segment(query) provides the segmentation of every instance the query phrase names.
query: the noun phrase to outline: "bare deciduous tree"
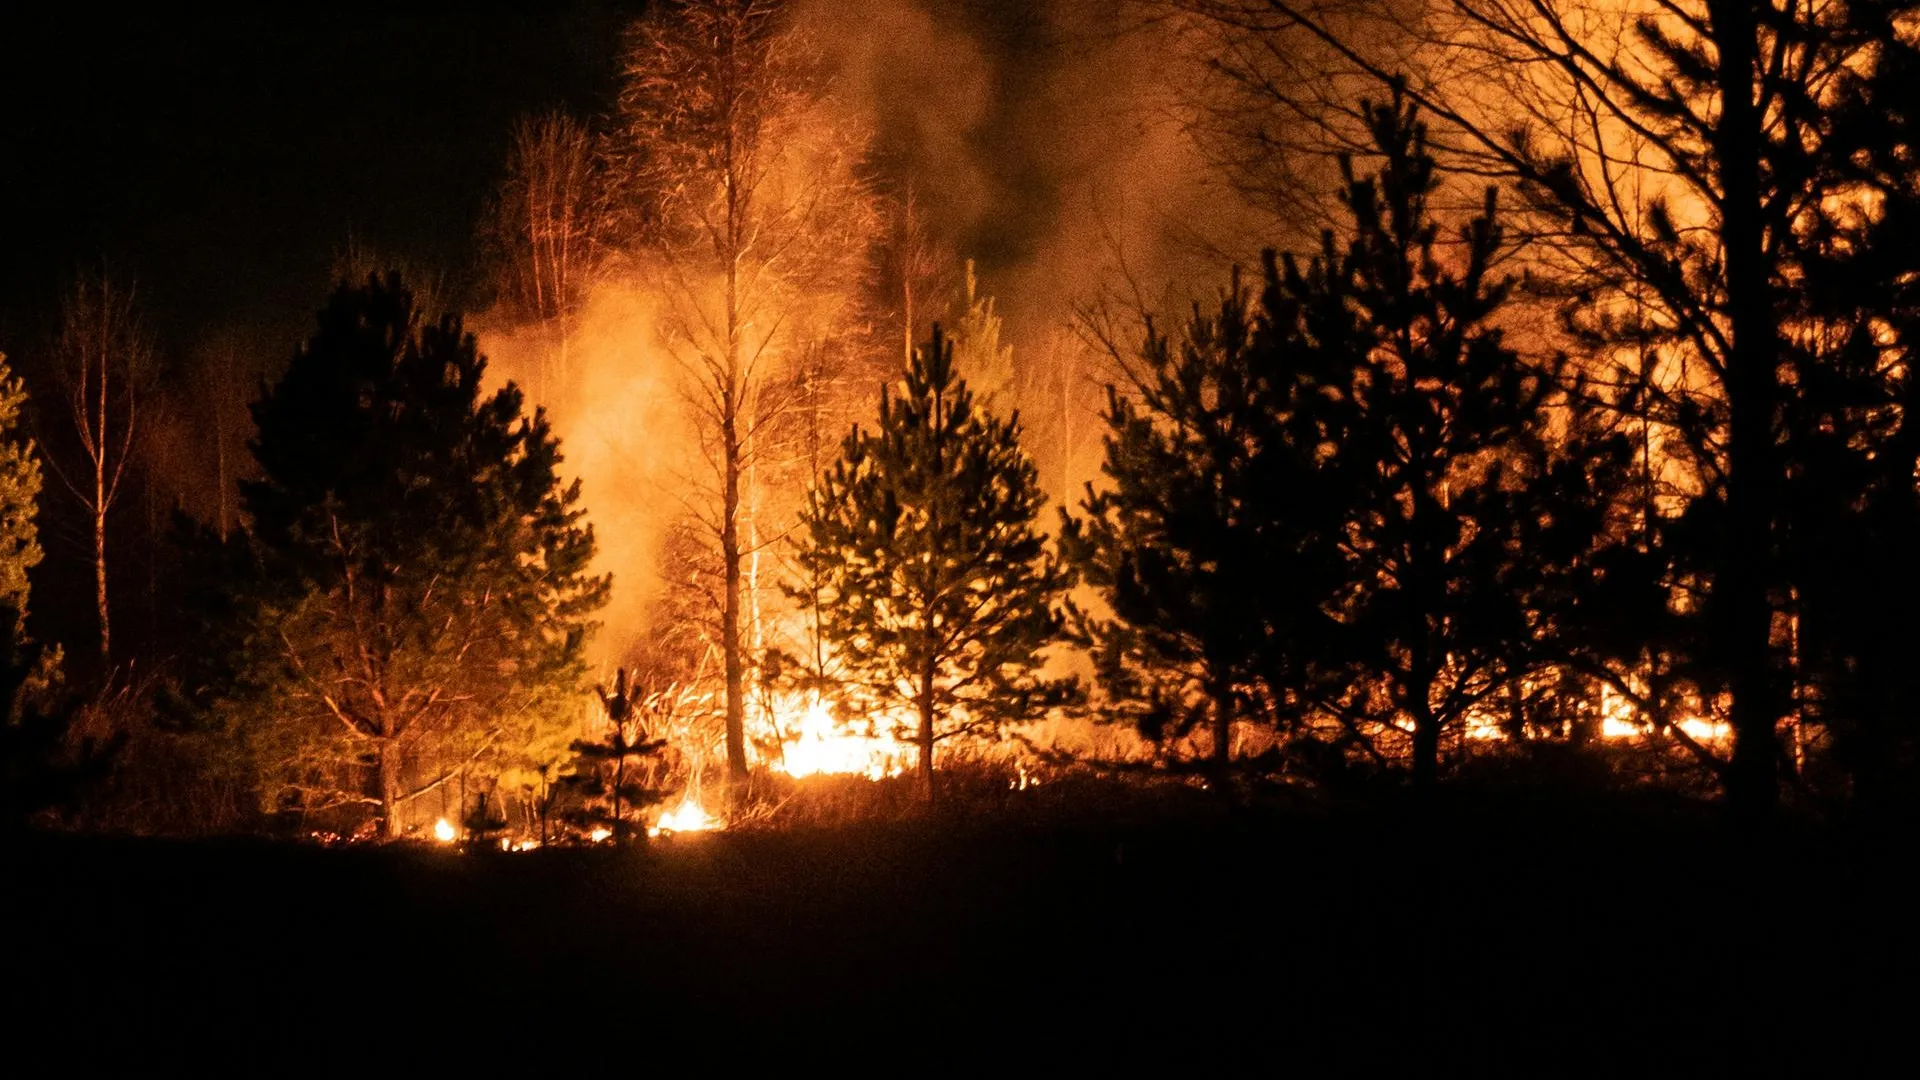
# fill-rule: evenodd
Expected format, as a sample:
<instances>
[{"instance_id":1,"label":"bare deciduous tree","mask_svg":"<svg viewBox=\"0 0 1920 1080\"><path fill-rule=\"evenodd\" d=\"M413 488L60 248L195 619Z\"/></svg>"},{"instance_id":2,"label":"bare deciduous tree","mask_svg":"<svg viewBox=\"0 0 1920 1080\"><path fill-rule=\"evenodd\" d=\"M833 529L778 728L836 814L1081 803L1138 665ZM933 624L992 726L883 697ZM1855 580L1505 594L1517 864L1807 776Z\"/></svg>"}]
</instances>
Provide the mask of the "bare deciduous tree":
<instances>
[{"instance_id":1,"label":"bare deciduous tree","mask_svg":"<svg viewBox=\"0 0 1920 1080\"><path fill-rule=\"evenodd\" d=\"M661 318L668 344L687 372L687 394L712 482L694 510L718 548L721 580L718 628L725 671L728 774L736 800L748 778L745 723L750 666L748 576L758 550L779 537L779 530L761 530L757 480L775 427L805 397L807 348L845 309L868 227L867 201L854 171L856 152L866 141L829 107L810 47L768 0L707 0L659 12L635 25L627 43L617 128L607 152L615 193L612 218L660 278L666 301Z\"/></svg>"},{"instance_id":2,"label":"bare deciduous tree","mask_svg":"<svg viewBox=\"0 0 1920 1080\"><path fill-rule=\"evenodd\" d=\"M567 381L574 321L589 289L599 252L600 214L596 148L588 125L565 113L555 111L518 118L513 127L504 180L491 225L501 296L518 316L541 327L546 338L533 388L535 400L544 402Z\"/></svg>"},{"instance_id":3,"label":"bare deciduous tree","mask_svg":"<svg viewBox=\"0 0 1920 1080\"><path fill-rule=\"evenodd\" d=\"M64 463L51 455L48 460L56 475L79 502L87 516L92 540L99 655L103 667L110 661L111 621L108 588L108 519L122 493L134 458L142 414L156 382L157 366L154 344L140 317L134 285L103 271L79 275L63 302L53 351L56 375L63 392L77 447L72 459Z\"/></svg>"}]
</instances>

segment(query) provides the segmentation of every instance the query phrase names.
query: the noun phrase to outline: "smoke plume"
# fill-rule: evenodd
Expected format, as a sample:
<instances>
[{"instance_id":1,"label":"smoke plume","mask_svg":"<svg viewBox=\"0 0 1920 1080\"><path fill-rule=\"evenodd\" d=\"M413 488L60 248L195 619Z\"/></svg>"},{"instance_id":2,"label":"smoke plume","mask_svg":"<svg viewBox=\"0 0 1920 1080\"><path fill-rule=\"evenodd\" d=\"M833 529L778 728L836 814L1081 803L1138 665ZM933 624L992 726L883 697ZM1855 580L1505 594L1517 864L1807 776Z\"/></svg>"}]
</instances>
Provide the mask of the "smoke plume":
<instances>
[{"instance_id":1,"label":"smoke plume","mask_svg":"<svg viewBox=\"0 0 1920 1080\"><path fill-rule=\"evenodd\" d=\"M1014 393L1045 486L1055 503L1072 502L1098 471L1101 389L1112 372L1081 330L1090 310L1174 312L1225 283L1230 263L1248 261L1272 235L1271 222L1238 198L1190 136L1191 118L1182 96L1195 64L1173 26L1138 17L1128 0L963 3L958 0L888 0L859 4L798 0L792 15L832 79L829 111L851 130L873 130L872 167L882 188L911 194L932 238L955 258L976 260L983 293L995 296L1014 355ZM656 304L637 278L598 281L579 321L568 386L545 401L601 543L600 568L616 575L615 597L596 653L610 661L646 626L649 603L658 595L661 542L700 468L673 361L657 334ZM530 385L542 344L539 332L479 322L495 374Z\"/></svg>"}]
</instances>

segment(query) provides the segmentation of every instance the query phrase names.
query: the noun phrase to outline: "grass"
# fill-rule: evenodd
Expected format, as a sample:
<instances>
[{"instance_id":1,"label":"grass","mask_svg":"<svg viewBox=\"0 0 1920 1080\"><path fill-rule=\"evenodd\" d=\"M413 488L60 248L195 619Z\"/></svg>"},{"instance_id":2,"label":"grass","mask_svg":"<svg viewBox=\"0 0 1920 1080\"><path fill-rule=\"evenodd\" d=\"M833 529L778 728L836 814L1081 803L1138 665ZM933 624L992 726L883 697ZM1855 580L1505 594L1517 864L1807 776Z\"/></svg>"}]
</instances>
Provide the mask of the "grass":
<instances>
[{"instance_id":1,"label":"grass","mask_svg":"<svg viewBox=\"0 0 1920 1080\"><path fill-rule=\"evenodd\" d=\"M420 847L332 850L254 843L181 843L47 836L1 849L13 1047L58 1054L74 1067L126 1054L149 1069L171 1061L263 1068L280 1059L384 1073L406 1061L493 1063L528 1052L561 1069L595 1057L658 1069L677 1057L712 1067L758 1055L838 1061L841 1072L917 1072L964 1064L1022 1073L1049 1062L1138 1066L1163 1058L1185 1076L1205 1063L1318 1074L1332 1067L1584 1072L1610 1064L1651 1072L1725 1068L1738 1052L1777 1064L1805 1051L1832 1067L1911 986L1915 939L1904 852L1879 838L1821 833L1742 841L1695 814L1614 811L1600 816L1476 803L1362 813L1183 816L1124 824L918 821L685 836L637 850L574 849L479 857Z\"/></svg>"}]
</instances>

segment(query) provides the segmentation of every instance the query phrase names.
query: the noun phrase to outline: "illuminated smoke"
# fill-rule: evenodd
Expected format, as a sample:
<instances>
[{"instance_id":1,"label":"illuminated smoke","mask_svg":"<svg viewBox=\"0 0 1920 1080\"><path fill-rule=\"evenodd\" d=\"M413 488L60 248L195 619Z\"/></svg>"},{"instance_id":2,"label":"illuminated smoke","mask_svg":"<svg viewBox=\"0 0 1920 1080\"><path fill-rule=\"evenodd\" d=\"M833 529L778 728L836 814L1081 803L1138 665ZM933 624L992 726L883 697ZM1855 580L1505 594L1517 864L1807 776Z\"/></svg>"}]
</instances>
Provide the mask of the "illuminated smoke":
<instances>
[{"instance_id":1,"label":"illuminated smoke","mask_svg":"<svg viewBox=\"0 0 1920 1080\"><path fill-rule=\"evenodd\" d=\"M591 651L596 663L613 663L648 624L648 610L658 591L661 542L682 508L690 462L691 439L675 383L676 366L657 341L649 292L638 280L609 276L594 284L572 334L572 377L537 405L546 408L562 441L564 475L582 480L582 499L598 540L597 570L616 577L612 600L600 616L604 626ZM483 319L476 321L492 379L530 385L550 341L542 327L496 328Z\"/></svg>"},{"instance_id":2,"label":"illuminated smoke","mask_svg":"<svg viewBox=\"0 0 1920 1080\"><path fill-rule=\"evenodd\" d=\"M834 91L818 122L837 129L876 131L873 159L884 189L911 192L933 238L956 262L972 257L1006 321L1002 339L1013 346L1014 384L1002 400L1023 414L1027 442L1053 503L1076 502L1081 486L1098 475L1105 358L1084 339L1082 317L1107 305L1126 342L1135 306L1178 312L1189 293L1210 294L1225 278L1229 261L1247 261L1272 238L1271 222L1235 196L1191 139L1179 89L1190 73L1181 42L1165 29L1124 23L1129 5L1098 0L1061 0L986 9L949 0L894 0L858 5L802 0L792 9L831 72ZM644 264L628 258L624 274L595 283L571 339L570 380L543 400L563 441L566 474L579 477L601 549L598 567L615 575L614 597L591 657L604 667L629 656L661 598L661 559L669 529L685 517L705 469L679 384L679 365L660 340L665 297L651 290ZM550 334L495 318L476 321L495 376L533 386ZM796 748L801 772L814 767L808 756L866 752L816 735Z\"/></svg>"}]
</instances>

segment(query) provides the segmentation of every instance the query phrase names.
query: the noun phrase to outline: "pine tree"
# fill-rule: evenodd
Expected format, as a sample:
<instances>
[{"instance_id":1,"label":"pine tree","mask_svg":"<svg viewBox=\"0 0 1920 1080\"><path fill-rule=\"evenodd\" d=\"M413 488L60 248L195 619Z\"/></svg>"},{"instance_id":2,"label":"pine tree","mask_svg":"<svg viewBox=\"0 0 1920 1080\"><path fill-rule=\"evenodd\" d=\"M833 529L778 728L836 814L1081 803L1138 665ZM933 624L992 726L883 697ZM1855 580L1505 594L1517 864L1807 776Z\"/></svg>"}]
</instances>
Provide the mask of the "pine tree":
<instances>
[{"instance_id":1,"label":"pine tree","mask_svg":"<svg viewBox=\"0 0 1920 1080\"><path fill-rule=\"evenodd\" d=\"M1808 523L1792 521L1799 419L1829 407L1801 401L1811 341L1831 329L1804 321L1836 215L1877 221L1882 198L1902 199L1913 175L1907 148L1861 146L1860 129L1892 136L1905 123L1896 80L1877 73L1907 65L1916 17L1912 0L1852 0L1808 5L1717 1L1662 4L1657 12L1633 6L1455 0L1440 9L1412 4L1399 14L1280 0L1216 0L1201 16L1226 34L1219 66L1261 110L1238 126L1256 141L1259 162L1289 162L1268 137L1298 114L1314 121L1291 129L1350 137L1349 117L1329 111L1324 87L1362 80L1397 86L1446 126L1446 152L1465 174L1510 181L1523 198L1537 282L1553 284L1572 335L1609 381L1638 382L1625 404L1647 429L1662 480L1642 531L1650 551L1666 553L1675 634L1623 655L1608 677L1618 691L1643 678L1675 683L1694 709L1725 720L1733 736L1729 755L1701 755L1718 774L1734 816L1757 826L1773 815L1793 759L1779 736L1800 733L1814 687L1795 629L1808 584L1786 576L1807 557L1781 545ZM1873 109L1854 110L1863 81L1879 83ZM1843 506L1865 493L1832 491Z\"/></svg>"},{"instance_id":2,"label":"pine tree","mask_svg":"<svg viewBox=\"0 0 1920 1080\"><path fill-rule=\"evenodd\" d=\"M1866 814L1913 814L1920 806L1920 673L1912 662L1920 635L1908 615L1920 601L1920 491L1913 480L1920 465L1920 380L1907 360L1920 337L1920 259L1910 239L1920 218L1920 182L1910 151L1920 127L1920 48L1896 31L1894 21L1911 13L1912 5L1850 5L1845 31L1878 46L1874 63L1845 70L1826 102L1824 136L1806 166L1840 178L1803 235L1803 287L1788 294L1796 306L1783 347L1793 375L1781 425L1783 578L1792 583L1794 718L1819 724L1830 735L1833 762L1855 807Z\"/></svg>"},{"instance_id":3,"label":"pine tree","mask_svg":"<svg viewBox=\"0 0 1920 1080\"><path fill-rule=\"evenodd\" d=\"M595 540L578 507L579 485L560 482L558 446L543 415L524 416L516 387L482 395L485 362L456 315L422 328L408 288L391 276L337 289L314 336L252 410L260 432L251 445L262 476L241 491L253 529L211 560L235 570L213 605L233 615L224 672L198 673L177 699L239 714L262 771L262 796L270 809L313 810L358 803L377 807L384 836L402 834L408 801L457 776L483 754L536 743L535 730L558 723L580 689L583 644L610 582L588 571Z\"/></svg>"},{"instance_id":4,"label":"pine tree","mask_svg":"<svg viewBox=\"0 0 1920 1080\"><path fill-rule=\"evenodd\" d=\"M1317 509L1343 493L1311 489L1312 473L1297 466L1288 453L1292 382L1264 319L1286 322L1285 311L1253 311L1237 277L1212 314L1196 307L1182 338L1160 333L1149 319L1139 355L1120 363L1130 378L1125 390L1108 388L1103 486L1089 489L1081 517L1063 515L1062 546L1086 582L1098 590L1110 617L1081 619L1111 716L1130 722L1163 748L1202 730L1208 737L1208 768L1221 780L1229 769L1236 726L1244 722L1291 729L1300 718L1295 686L1304 675L1296 643L1323 637L1331 626L1315 591L1336 567L1312 564L1303 524L1341 513L1340 507Z\"/></svg>"},{"instance_id":5,"label":"pine tree","mask_svg":"<svg viewBox=\"0 0 1920 1080\"><path fill-rule=\"evenodd\" d=\"M463 847L470 851L490 851L495 849L511 825L503 810L496 810L493 794L484 791L477 794L463 812L461 822L461 836Z\"/></svg>"},{"instance_id":6,"label":"pine tree","mask_svg":"<svg viewBox=\"0 0 1920 1080\"><path fill-rule=\"evenodd\" d=\"M0 603L25 616L29 589L28 574L43 558L36 525L42 476L33 440L21 437L22 413L28 399L23 385L7 365L5 354L0 354Z\"/></svg>"},{"instance_id":7,"label":"pine tree","mask_svg":"<svg viewBox=\"0 0 1920 1080\"><path fill-rule=\"evenodd\" d=\"M120 743L73 745L70 732L75 702L52 691L58 677L59 653L34 643L26 634L24 624L29 597L28 573L42 558L36 522L42 479L32 440L20 436L19 424L28 396L0 353L0 829L18 828L46 809L70 805L79 792L106 772Z\"/></svg>"},{"instance_id":8,"label":"pine tree","mask_svg":"<svg viewBox=\"0 0 1920 1080\"><path fill-rule=\"evenodd\" d=\"M571 824L588 835L604 829L617 845L645 836L645 827L638 815L664 800L669 792L650 784L656 766L667 747L666 739L652 737L627 671L620 668L613 691L600 686L597 690L611 728L600 740L577 740L571 745L576 758L568 773L560 777L562 786L577 796L581 805L567 815Z\"/></svg>"},{"instance_id":9,"label":"pine tree","mask_svg":"<svg viewBox=\"0 0 1920 1080\"><path fill-rule=\"evenodd\" d=\"M8 603L0 603L0 831L22 828L46 811L70 809L82 792L107 774L125 738L122 732L106 743L88 739L76 743L71 734L77 703L72 697L48 692L49 652L25 637L19 611Z\"/></svg>"},{"instance_id":10,"label":"pine tree","mask_svg":"<svg viewBox=\"0 0 1920 1080\"><path fill-rule=\"evenodd\" d=\"M1482 214L1461 230L1462 266L1443 266L1425 204L1436 177L1415 112L1400 100L1365 110L1384 168L1363 180L1343 161L1351 233L1343 246L1328 232L1309 266L1268 256L1260 311L1251 316L1236 286L1215 316L1197 319L1179 348L1150 331L1131 398L1113 395L1106 471L1114 484L1089 498L1087 521L1069 526L1069 544L1117 616L1093 627L1098 663L1109 692L1157 735L1164 724L1181 734L1211 716L1214 767L1226 767L1234 715L1242 711L1282 727L1323 720L1376 757L1402 749L1420 788L1438 778L1441 739L1525 677L1569 656L1578 643L1566 636L1570 604L1597 580L1630 449L1565 384L1562 364L1529 365L1507 347L1491 321L1511 286L1489 274L1501 243L1490 190Z\"/></svg>"},{"instance_id":11,"label":"pine tree","mask_svg":"<svg viewBox=\"0 0 1920 1080\"><path fill-rule=\"evenodd\" d=\"M932 801L935 745L947 739L1037 717L1077 695L1075 681L1044 676L1044 650L1062 634L1062 603L1073 576L1050 552L1035 523L1043 502L1036 471L1019 446L1019 418L1001 419L978 410L966 382L956 376L951 343L937 325L929 344L916 351L898 395L883 389L877 426L871 432L856 426L844 440L840 458L820 477L802 517L799 563L813 588L795 591L797 600L813 606L851 691L880 707L906 705L917 717L918 774L924 797Z\"/></svg>"},{"instance_id":12,"label":"pine tree","mask_svg":"<svg viewBox=\"0 0 1920 1080\"><path fill-rule=\"evenodd\" d=\"M1337 621L1320 657L1335 677L1315 689L1320 704L1338 716L1409 732L1415 787L1429 787L1439 774L1441 738L1561 654L1560 632L1579 596L1602 586L1595 555L1608 549L1632 448L1569 385L1564 363L1529 364L1507 345L1494 320L1513 283L1491 275L1502 246L1493 188L1487 190L1483 212L1460 229L1458 266L1442 265L1426 200L1438 182L1417 112L1396 94L1391 104L1364 109L1383 166L1375 178L1357 179L1343 160L1352 233L1343 252L1324 239L1321 257L1304 273L1290 260L1278 287L1299 313L1284 346L1307 383L1298 399L1313 439L1296 443L1295 452L1332 491L1345 491L1345 514L1318 524L1316 543L1340 555L1341 573L1328 581L1324 605Z\"/></svg>"}]
</instances>

